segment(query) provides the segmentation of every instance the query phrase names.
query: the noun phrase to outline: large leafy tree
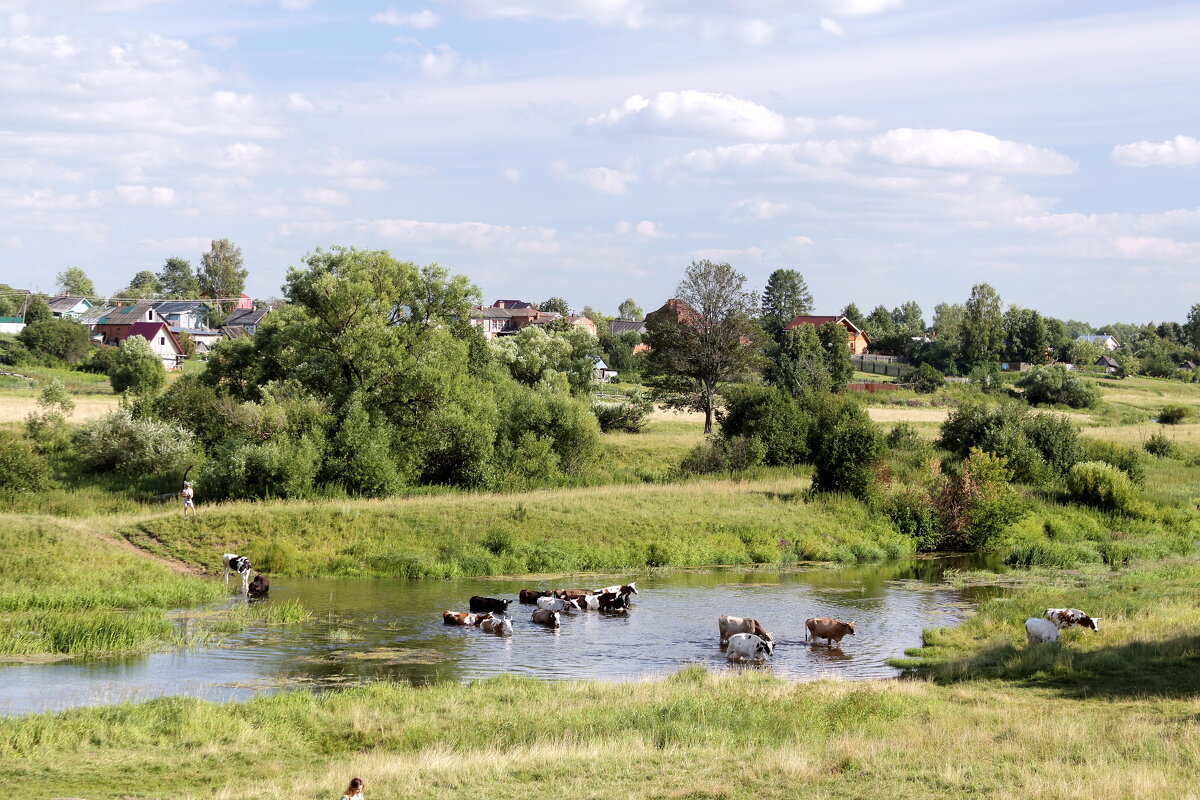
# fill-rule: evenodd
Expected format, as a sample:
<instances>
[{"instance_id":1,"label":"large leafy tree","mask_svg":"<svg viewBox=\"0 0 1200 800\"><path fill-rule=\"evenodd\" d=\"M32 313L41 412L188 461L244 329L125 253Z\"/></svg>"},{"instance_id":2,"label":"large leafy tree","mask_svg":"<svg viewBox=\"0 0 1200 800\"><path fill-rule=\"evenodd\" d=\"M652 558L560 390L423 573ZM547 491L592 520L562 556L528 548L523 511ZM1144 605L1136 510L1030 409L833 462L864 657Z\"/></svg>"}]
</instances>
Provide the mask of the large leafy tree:
<instances>
[{"instance_id":1,"label":"large leafy tree","mask_svg":"<svg viewBox=\"0 0 1200 800\"><path fill-rule=\"evenodd\" d=\"M995 289L986 282L973 287L971 296L965 304L961 328L961 357L965 369L998 361L1003 347L1003 315L1001 309L1001 299Z\"/></svg>"},{"instance_id":2,"label":"large leafy tree","mask_svg":"<svg viewBox=\"0 0 1200 800\"><path fill-rule=\"evenodd\" d=\"M811 314L813 307L813 298L801 273L791 269L777 269L768 278L761 300L761 312L764 331L777 341L781 340L784 327L798 316Z\"/></svg>"},{"instance_id":3,"label":"large leafy tree","mask_svg":"<svg viewBox=\"0 0 1200 800\"><path fill-rule=\"evenodd\" d=\"M243 292L248 271L244 266L242 251L227 239L211 240L210 250L201 256L201 268L198 276L200 291L203 296L215 298L236 298Z\"/></svg>"},{"instance_id":4,"label":"large leafy tree","mask_svg":"<svg viewBox=\"0 0 1200 800\"><path fill-rule=\"evenodd\" d=\"M57 319L52 317L28 323L18 335L19 341L32 353L57 359L71 363L78 363L88 351L90 347L87 327L69 319Z\"/></svg>"},{"instance_id":5,"label":"large leafy tree","mask_svg":"<svg viewBox=\"0 0 1200 800\"><path fill-rule=\"evenodd\" d=\"M656 399L673 408L694 410L705 414L705 434L712 433L718 384L743 378L761 365L760 329L754 319L758 304L756 294L746 290L746 277L727 264L702 260L691 263L677 288L675 304L668 304L668 310L651 315L647 322L647 341L651 348L647 361L648 382Z\"/></svg>"},{"instance_id":6,"label":"large leafy tree","mask_svg":"<svg viewBox=\"0 0 1200 800\"><path fill-rule=\"evenodd\" d=\"M1200 303L1192 305L1186 320L1184 327L1185 335L1190 345L1195 349L1200 350Z\"/></svg>"},{"instance_id":7,"label":"large leafy tree","mask_svg":"<svg viewBox=\"0 0 1200 800\"><path fill-rule=\"evenodd\" d=\"M1050 346L1050 334L1044 318L1037 312L1031 309L1013 307L1004 316L1005 353L1009 360L1034 364L1045 364L1048 360L1048 350Z\"/></svg>"},{"instance_id":8,"label":"large leafy tree","mask_svg":"<svg viewBox=\"0 0 1200 800\"><path fill-rule=\"evenodd\" d=\"M867 320L854 302L850 302L844 307L840 313L861 329L865 326Z\"/></svg>"},{"instance_id":9,"label":"large leafy tree","mask_svg":"<svg viewBox=\"0 0 1200 800\"><path fill-rule=\"evenodd\" d=\"M157 277L161 291L165 296L174 299L192 299L200 297L200 282L189 261L178 257L171 257L166 259L162 268Z\"/></svg>"},{"instance_id":10,"label":"large leafy tree","mask_svg":"<svg viewBox=\"0 0 1200 800\"><path fill-rule=\"evenodd\" d=\"M553 296L535 305L538 310L544 312L555 312L565 316L570 315L570 307L568 303L564 298L557 296Z\"/></svg>"},{"instance_id":11,"label":"large leafy tree","mask_svg":"<svg viewBox=\"0 0 1200 800\"><path fill-rule=\"evenodd\" d=\"M957 343L961 334L961 328L965 310L962 304L940 303L935 306L932 324L932 332L936 339L952 341Z\"/></svg>"},{"instance_id":12,"label":"large leafy tree","mask_svg":"<svg viewBox=\"0 0 1200 800\"><path fill-rule=\"evenodd\" d=\"M619 317L622 319L639 321L644 319L644 311L632 298L628 298L619 305L618 310Z\"/></svg>"},{"instance_id":13,"label":"large leafy tree","mask_svg":"<svg viewBox=\"0 0 1200 800\"><path fill-rule=\"evenodd\" d=\"M160 296L161 288L157 276L149 270L142 270L135 274L129 285L117 292L115 298L122 300L136 300L156 298Z\"/></svg>"},{"instance_id":14,"label":"large leafy tree","mask_svg":"<svg viewBox=\"0 0 1200 800\"><path fill-rule=\"evenodd\" d=\"M784 332L778 349L773 353L772 362L767 371L768 378L778 387L793 395L799 395L807 391L829 391L833 386L827 363L825 349L815 327L803 324Z\"/></svg>"},{"instance_id":15,"label":"large leafy tree","mask_svg":"<svg viewBox=\"0 0 1200 800\"><path fill-rule=\"evenodd\" d=\"M853 373L853 367L850 359L849 338L848 332L844 326L835 321L831 321L821 326L817 331L824 353L826 367L830 376L833 391L844 391Z\"/></svg>"},{"instance_id":16,"label":"large leafy tree","mask_svg":"<svg viewBox=\"0 0 1200 800\"><path fill-rule=\"evenodd\" d=\"M144 394L156 392L165 382L166 375L161 357L156 353L142 336L133 336L124 340L121 344L108 373L113 390L119 393L128 391L132 394Z\"/></svg>"},{"instance_id":17,"label":"large leafy tree","mask_svg":"<svg viewBox=\"0 0 1200 800\"><path fill-rule=\"evenodd\" d=\"M92 281L80 267L70 267L59 273L56 278L59 291L64 295L80 297L96 297L96 291Z\"/></svg>"}]
</instances>

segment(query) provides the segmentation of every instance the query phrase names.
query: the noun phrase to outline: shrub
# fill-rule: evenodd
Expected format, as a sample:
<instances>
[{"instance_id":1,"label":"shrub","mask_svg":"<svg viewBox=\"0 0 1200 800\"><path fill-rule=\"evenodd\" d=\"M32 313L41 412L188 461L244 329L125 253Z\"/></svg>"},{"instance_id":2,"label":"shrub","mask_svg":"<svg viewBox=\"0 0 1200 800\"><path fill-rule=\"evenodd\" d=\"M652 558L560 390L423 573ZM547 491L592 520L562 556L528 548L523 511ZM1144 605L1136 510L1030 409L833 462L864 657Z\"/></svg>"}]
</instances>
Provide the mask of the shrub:
<instances>
[{"instance_id":1,"label":"shrub","mask_svg":"<svg viewBox=\"0 0 1200 800\"><path fill-rule=\"evenodd\" d=\"M1160 412L1157 419L1159 423L1172 425L1181 423L1191 415L1191 408L1187 406L1179 404L1167 404Z\"/></svg>"},{"instance_id":2,"label":"shrub","mask_svg":"<svg viewBox=\"0 0 1200 800\"><path fill-rule=\"evenodd\" d=\"M51 483L49 467L45 459L34 450L30 443L18 436L7 431L0 431L0 494L8 492L39 492L49 488Z\"/></svg>"},{"instance_id":3,"label":"shrub","mask_svg":"<svg viewBox=\"0 0 1200 800\"><path fill-rule=\"evenodd\" d=\"M38 403L38 409L30 414L26 420L27 437L36 443L43 453L61 449L66 445L69 435L65 420L75 407L74 403L61 380L53 379L43 386Z\"/></svg>"},{"instance_id":4,"label":"shrub","mask_svg":"<svg viewBox=\"0 0 1200 800\"><path fill-rule=\"evenodd\" d=\"M739 436L731 438L711 437L704 443L696 446L684 459L680 467L683 472L697 474L706 474L741 471L762 464L765 454L765 447L758 439Z\"/></svg>"},{"instance_id":5,"label":"shrub","mask_svg":"<svg viewBox=\"0 0 1200 800\"><path fill-rule=\"evenodd\" d=\"M898 423L887 433L885 441L887 448L895 450L911 450L923 448L924 442L916 430L909 423Z\"/></svg>"},{"instance_id":6,"label":"shrub","mask_svg":"<svg viewBox=\"0 0 1200 800\"><path fill-rule=\"evenodd\" d=\"M102 345L92 347L88 354L80 362L75 369L82 371L97 374L108 374L119 350L117 347Z\"/></svg>"},{"instance_id":7,"label":"shrub","mask_svg":"<svg viewBox=\"0 0 1200 800\"><path fill-rule=\"evenodd\" d=\"M881 508L899 532L914 539L919 550L926 551L935 549L938 542L938 525L937 516L928 496L924 492L909 488L905 488L887 495L881 504Z\"/></svg>"},{"instance_id":8,"label":"shrub","mask_svg":"<svg viewBox=\"0 0 1200 800\"><path fill-rule=\"evenodd\" d=\"M46 357L73 364L79 361L87 354L90 344L88 327L68 319L51 318L28 324L18 335L18 339L31 354Z\"/></svg>"},{"instance_id":9,"label":"shrub","mask_svg":"<svg viewBox=\"0 0 1200 800\"><path fill-rule=\"evenodd\" d=\"M938 538L935 549L954 551L971 551L984 550L993 546L1004 528L1020 519L1024 512L1020 497L1008 484L1012 476L1005 459L975 448L961 463L956 473L947 474L931 499L938 522Z\"/></svg>"},{"instance_id":10,"label":"shrub","mask_svg":"<svg viewBox=\"0 0 1200 800\"><path fill-rule=\"evenodd\" d=\"M80 464L87 470L93 472L116 471L128 475L176 469L190 456L194 441L193 434L176 425L150 419L135 419L128 410L123 409L102 418L85 423L75 434L73 440Z\"/></svg>"},{"instance_id":11,"label":"shrub","mask_svg":"<svg viewBox=\"0 0 1200 800\"><path fill-rule=\"evenodd\" d=\"M1081 441L1081 459L1089 461L1098 461L1107 463L1123 471L1135 485L1143 484L1146 476L1148 457L1144 452L1132 447L1123 447L1110 442L1085 437Z\"/></svg>"},{"instance_id":12,"label":"shrub","mask_svg":"<svg viewBox=\"0 0 1200 800\"><path fill-rule=\"evenodd\" d=\"M330 456L325 465L326 479L341 485L351 494L369 496L385 496L399 491L404 481L390 452L388 437L383 433L388 427L372 421L364 408L359 395L355 394L344 411L341 425L331 440Z\"/></svg>"},{"instance_id":13,"label":"shrub","mask_svg":"<svg viewBox=\"0 0 1200 800\"><path fill-rule=\"evenodd\" d=\"M1089 408L1095 406L1101 398L1101 391L1095 383L1069 371L1062 364L1035 366L1022 375L1015 384L1024 390L1024 397L1030 404L1062 404L1074 408Z\"/></svg>"},{"instance_id":14,"label":"shrub","mask_svg":"<svg viewBox=\"0 0 1200 800\"><path fill-rule=\"evenodd\" d=\"M623 431L631 433L638 433L643 429L653 408L653 404L648 395L640 392L631 395L622 402L594 402L591 407L592 412L596 417L602 432Z\"/></svg>"},{"instance_id":15,"label":"shrub","mask_svg":"<svg viewBox=\"0 0 1200 800\"><path fill-rule=\"evenodd\" d=\"M268 442L251 444L231 442L206 463L197 479L197 491L215 499L256 499L305 497L312 494L320 460L320 449L310 437L280 436Z\"/></svg>"},{"instance_id":16,"label":"shrub","mask_svg":"<svg viewBox=\"0 0 1200 800\"><path fill-rule=\"evenodd\" d=\"M969 373L969 381L985 394L997 394L1003 391L1003 383L999 364L994 363L980 364L971 369Z\"/></svg>"},{"instance_id":17,"label":"shrub","mask_svg":"<svg viewBox=\"0 0 1200 800\"><path fill-rule=\"evenodd\" d=\"M792 395L779 388L742 386L725 392L725 408L718 414L722 435L726 438L751 438L761 442L764 451L763 462L769 465L793 465L807 462L810 458L809 440L812 417Z\"/></svg>"},{"instance_id":18,"label":"shrub","mask_svg":"<svg viewBox=\"0 0 1200 800\"><path fill-rule=\"evenodd\" d=\"M1145 450L1152 455L1159 458L1178 458L1180 455L1180 450L1176 443L1161 432L1157 432L1149 437L1143 445Z\"/></svg>"},{"instance_id":19,"label":"shrub","mask_svg":"<svg viewBox=\"0 0 1200 800\"><path fill-rule=\"evenodd\" d=\"M845 493L863 500L869 499L873 485L874 469L882 454L882 439L876 427L862 408L856 405L846 405L831 428L825 431L814 461L815 467L812 486L815 491Z\"/></svg>"},{"instance_id":20,"label":"shrub","mask_svg":"<svg viewBox=\"0 0 1200 800\"><path fill-rule=\"evenodd\" d=\"M909 380L909 384L917 393L926 394L931 394L943 388L946 382L943 374L930 364L924 362L914 371Z\"/></svg>"},{"instance_id":21,"label":"shrub","mask_svg":"<svg viewBox=\"0 0 1200 800\"><path fill-rule=\"evenodd\" d=\"M142 336L134 336L123 340L108 374L114 391L119 393L128 391L133 394L146 394L155 392L164 384L166 375L161 357L152 350L148 342Z\"/></svg>"},{"instance_id":22,"label":"shrub","mask_svg":"<svg viewBox=\"0 0 1200 800\"><path fill-rule=\"evenodd\" d=\"M1046 464L1060 473L1065 473L1080 460L1082 453L1078 429L1066 416L1055 414L1037 414L1029 417L1024 421L1023 430L1029 444L1036 450Z\"/></svg>"},{"instance_id":23,"label":"shrub","mask_svg":"<svg viewBox=\"0 0 1200 800\"><path fill-rule=\"evenodd\" d=\"M1067 475L1067 491L1073 499L1079 502L1109 511L1128 512L1133 510L1136 500L1136 492L1132 483L1124 472L1106 463L1093 461L1076 464Z\"/></svg>"}]
</instances>

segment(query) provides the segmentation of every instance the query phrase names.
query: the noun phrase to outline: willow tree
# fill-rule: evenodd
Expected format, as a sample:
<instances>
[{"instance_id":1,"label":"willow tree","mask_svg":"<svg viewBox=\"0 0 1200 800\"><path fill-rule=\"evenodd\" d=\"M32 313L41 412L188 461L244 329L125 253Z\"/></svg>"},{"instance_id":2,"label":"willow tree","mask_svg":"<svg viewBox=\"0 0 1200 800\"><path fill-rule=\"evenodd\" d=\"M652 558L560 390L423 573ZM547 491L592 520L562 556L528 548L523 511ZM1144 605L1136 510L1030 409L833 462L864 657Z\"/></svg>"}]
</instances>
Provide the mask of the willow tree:
<instances>
[{"instance_id":1,"label":"willow tree","mask_svg":"<svg viewBox=\"0 0 1200 800\"><path fill-rule=\"evenodd\" d=\"M703 260L694 262L686 269L684 279L678 284L675 297L666 307L646 316L647 342L651 349L647 358L647 380L655 399L672 408L705 413L705 434L712 433L718 386L723 383L742 379L763 363L760 341L763 332L754 319L758 304L757 294L746 290L746 277L727 264Z\"/></svg>"}]
</instances>

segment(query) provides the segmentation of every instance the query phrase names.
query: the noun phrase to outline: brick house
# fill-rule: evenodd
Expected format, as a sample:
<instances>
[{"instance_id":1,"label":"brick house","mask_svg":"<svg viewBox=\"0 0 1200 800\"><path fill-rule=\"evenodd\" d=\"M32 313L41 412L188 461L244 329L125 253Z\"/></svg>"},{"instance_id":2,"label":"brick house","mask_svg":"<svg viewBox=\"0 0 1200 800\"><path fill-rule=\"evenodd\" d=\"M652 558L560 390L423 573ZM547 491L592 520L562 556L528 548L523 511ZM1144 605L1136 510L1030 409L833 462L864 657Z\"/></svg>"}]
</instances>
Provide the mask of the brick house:
<instances>
[{"instance_id":1,"label":"brick house","mask_svg":"<svg viewBox=\"0 0 1200 800\"><path fill-rule=\"evenodd\" d=\"M869 346L869 338L865 332L845 316L825 316L804 315L798 316L785 326L785 330L790 330L802 325L807 325L818 328L830 322L835 322L841 325L847 330L849 347L851 355L860 355L866 352Z\"/></svg>"}]
</instances>

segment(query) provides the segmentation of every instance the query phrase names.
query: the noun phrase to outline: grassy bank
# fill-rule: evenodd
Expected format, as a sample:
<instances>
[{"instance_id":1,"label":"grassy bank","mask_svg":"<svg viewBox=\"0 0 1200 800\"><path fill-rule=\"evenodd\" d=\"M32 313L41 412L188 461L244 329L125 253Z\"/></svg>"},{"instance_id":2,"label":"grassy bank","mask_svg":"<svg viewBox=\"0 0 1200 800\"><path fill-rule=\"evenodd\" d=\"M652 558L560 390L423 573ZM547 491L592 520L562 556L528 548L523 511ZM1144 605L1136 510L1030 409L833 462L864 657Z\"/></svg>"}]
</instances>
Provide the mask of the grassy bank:
<instances>
[{"instance_id":1,"label":"grassy bank","mask_svg":"<svg viewBox=\"0 0 1200 800\"><path fill-rule=\"evenodd\" d=\"M206 508L196 522L165 513L122 527L120 532L140 548L211 571L220 552L242 552L270 572L295 575L362 575L416 577L620 570L724 564L785 564L803 560L875 560L912 553L913 543L856 501L835 497L804 500L808 479L794 476L760 481L699 481L676 484L616 486L503 495L459 494L371 501L239 503Z\"/></svg>"},{"instance_id":2,"label":"grassy bank","mask_svg":"<svg viewBox=\"0 0 1200 800\"><path fill-rule=\"evenodd\" d=\"M1152 697L1137 701L1064 699L992 683L942 687L922 682L788 684L755 671L721 676L693 666L661 681L618 684L588 682L550 683L512 677L420 688L392 684L325 694L288 693L228 706L181 698L0 720L0 781L27 796L85 796L91 798L318 798L336 796L351 775L362 776L372 796L460 798L536 796L706 798L902 798L957 797L1118 799L1185 796L1195 781L1200 730L1183 722L1195 703Z\"/></svg>"}]
</instances>

